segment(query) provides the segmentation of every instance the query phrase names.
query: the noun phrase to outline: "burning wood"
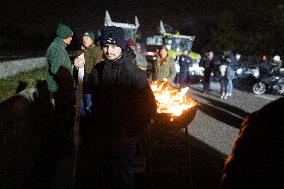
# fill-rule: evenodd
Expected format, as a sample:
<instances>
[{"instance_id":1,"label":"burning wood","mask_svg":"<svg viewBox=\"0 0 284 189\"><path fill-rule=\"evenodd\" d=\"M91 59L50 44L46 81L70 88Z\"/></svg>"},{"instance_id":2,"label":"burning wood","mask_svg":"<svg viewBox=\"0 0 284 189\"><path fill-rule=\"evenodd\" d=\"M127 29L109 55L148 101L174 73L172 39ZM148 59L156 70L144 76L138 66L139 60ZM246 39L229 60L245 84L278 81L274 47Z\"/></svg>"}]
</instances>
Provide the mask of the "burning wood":
<instances>
[{"instance_id":1,"label":"burning wood","mask_svg":"<svg viewBox=\"0 0 284 189\"><path fill-rule=\"evenodd\" d=\"M154 82L151 84L151 88L155 96L155 97L157 104L157 111L159 114L162 113L170 114L171 116L170 121L174 121L174 117L181 116L184 112L185 111L197 105L197 103L189 97L185 95L189 88L190 87L179 89L172 86L167 82Z\"/></svg>"}]
</instances>

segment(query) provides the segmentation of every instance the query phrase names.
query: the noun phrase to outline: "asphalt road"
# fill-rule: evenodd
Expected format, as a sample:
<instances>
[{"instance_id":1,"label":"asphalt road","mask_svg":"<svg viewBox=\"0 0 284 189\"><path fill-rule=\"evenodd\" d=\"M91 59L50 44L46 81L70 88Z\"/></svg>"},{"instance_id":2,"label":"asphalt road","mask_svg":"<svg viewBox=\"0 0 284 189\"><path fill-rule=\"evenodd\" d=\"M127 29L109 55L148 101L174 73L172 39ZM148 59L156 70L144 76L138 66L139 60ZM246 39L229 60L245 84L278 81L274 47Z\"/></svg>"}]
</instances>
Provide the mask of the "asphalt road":
<instances>
[{"instance_id":1,"label":"asphalt road","mask_svg":"<svg viewBox=\"0 0 284 189\"><path fill-rule=\"evenodd\" d=\"M224 160L231 149L232 143L238 131L239 126L246 116L279 97L275 95L265 95L257 96L248 91L234 90L233 95L226 100L220 99L219 88L218 83L211 83L211 91L205 94L201 92L202 88L202 84L192 84L188 93L192 98L201 104L194 119L189 126L190 160L188 165L187 153L185 144L184 130L169 134L157 133L153 129L153 139L151 144L152 154L152 170L151 174L146 174L143 169L135 173L135 188L187 188L198 189L217 188L222 172ZM28 101L20 97L16 97L6 102L0 104L0 114L1 118L0 127L0 178L1 188L33 188L30 186L35 186L38 188L48 188L49 184L53 189L58 188L72 188L72 166L73 160L72 156L56 158L56 154L55 145L51 145L53 132L56 132L56 128L52 127L53 123L48 117L50 110L46 104L37 104L30 106Z\"/></svg>"},{"instance_id":2,"label":"asphalt road","mask_svg":"<svg viewBox=\"0 0 284 189\"><path fill-rule=\"evenodd\" d=\"M195 118L191 125L189 130L192 136L197 138L210 146L218 151L224 155L226 155L230 152L232 140L233 140L243 119L249 114L261 108L266 104L275 100L279 98L280 96L270 94L260 95L255 95L251 92L234 89L232 98L230 97L226 100L220 98L219 88L219 84L216 82L211 82L210 88L213 90L205 94L201 92L203 86L200 84L192 84L189 93L190 96L201 104L199 114Z\"/></svg>"}]
</instances>

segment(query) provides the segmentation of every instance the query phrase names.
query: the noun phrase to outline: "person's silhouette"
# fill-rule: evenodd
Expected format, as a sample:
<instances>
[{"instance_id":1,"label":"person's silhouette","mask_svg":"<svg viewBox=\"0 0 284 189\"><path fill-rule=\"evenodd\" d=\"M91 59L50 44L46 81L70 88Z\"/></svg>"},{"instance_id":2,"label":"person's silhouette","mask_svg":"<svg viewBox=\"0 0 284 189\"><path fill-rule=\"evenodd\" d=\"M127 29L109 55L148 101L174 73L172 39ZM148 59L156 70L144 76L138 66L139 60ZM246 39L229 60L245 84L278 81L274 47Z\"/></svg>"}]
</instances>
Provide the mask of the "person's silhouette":
<instances>
[{"instance_id":1,"label":"person's silhouette","mask_svg":"<svg viewBox=\"0 0 284 189\"><path fill-rule=\"evenodd\" d=\"M225 168L221 183L221 187L225 189L251 188L249 189L260 188L284 188L284 137L283 139L284 131L284 116L283 118L284 110L284 97L283 97L271 103L270 103L251 115L242 123L239 134L234 143L232 151L225 163Z\"/></svg>"}]
</instances>

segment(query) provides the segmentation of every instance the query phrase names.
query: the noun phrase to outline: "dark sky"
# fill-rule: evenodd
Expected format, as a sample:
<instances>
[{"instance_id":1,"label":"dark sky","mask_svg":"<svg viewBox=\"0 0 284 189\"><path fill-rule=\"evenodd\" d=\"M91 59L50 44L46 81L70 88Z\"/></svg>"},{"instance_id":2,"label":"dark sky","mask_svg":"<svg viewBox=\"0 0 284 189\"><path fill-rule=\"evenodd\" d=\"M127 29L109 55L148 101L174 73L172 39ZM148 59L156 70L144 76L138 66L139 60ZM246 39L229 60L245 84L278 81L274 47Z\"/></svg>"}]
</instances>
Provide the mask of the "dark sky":
<instances>
[{"instance_id":1,"label":"dark sky","mask_svg":"<svg viewBox=\"0 0 284 189\"><path fill-rule=\"evenodd\" d=\"M149 35L155 33L160 20L162 19L164 23L171 25L177 30L185 28L193 27L195 22L203 18L214 20L218 14L219 10L226 8L226 4L224 0L175 0L171 1L167 0L146 0L142 1L122 0L70 0L66 1L60 0L29 0L25 1L17 0L2 0L0 10L0 24L12 24L15 28L19 28L27 34L40 33L47 36L54 33L58 23L62 22L71 27L80 35L82 33L87 30L96 31L103 26L104 21L105 11L108 10L113 21L134 23L134 16L137 15L140 23L140 29L143 35Z\"/></svg>"}]
</instances>

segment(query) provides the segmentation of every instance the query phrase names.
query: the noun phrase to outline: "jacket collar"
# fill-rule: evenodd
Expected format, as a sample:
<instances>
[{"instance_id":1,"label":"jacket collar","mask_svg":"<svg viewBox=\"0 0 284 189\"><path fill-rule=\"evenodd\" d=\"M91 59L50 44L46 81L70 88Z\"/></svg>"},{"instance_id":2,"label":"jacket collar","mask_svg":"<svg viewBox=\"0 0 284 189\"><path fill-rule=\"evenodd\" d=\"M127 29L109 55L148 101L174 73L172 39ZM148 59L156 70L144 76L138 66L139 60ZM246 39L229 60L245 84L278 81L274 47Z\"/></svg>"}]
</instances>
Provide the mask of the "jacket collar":
<instances>
[{"instance_id":1,"label":"jacket collar","mask_svg":"<svg viewBox=\"0 0 284 189\"><path fill-rule=\"evenodd\" d=\"M136 56L133 50L129 48L125 48L127 49L123 51L121 55L117 59L113 60L106 60L106 63L110 63L114 66L122 66L123 64L127 64L132 63Z\"/></svg>"}]
</instances>

